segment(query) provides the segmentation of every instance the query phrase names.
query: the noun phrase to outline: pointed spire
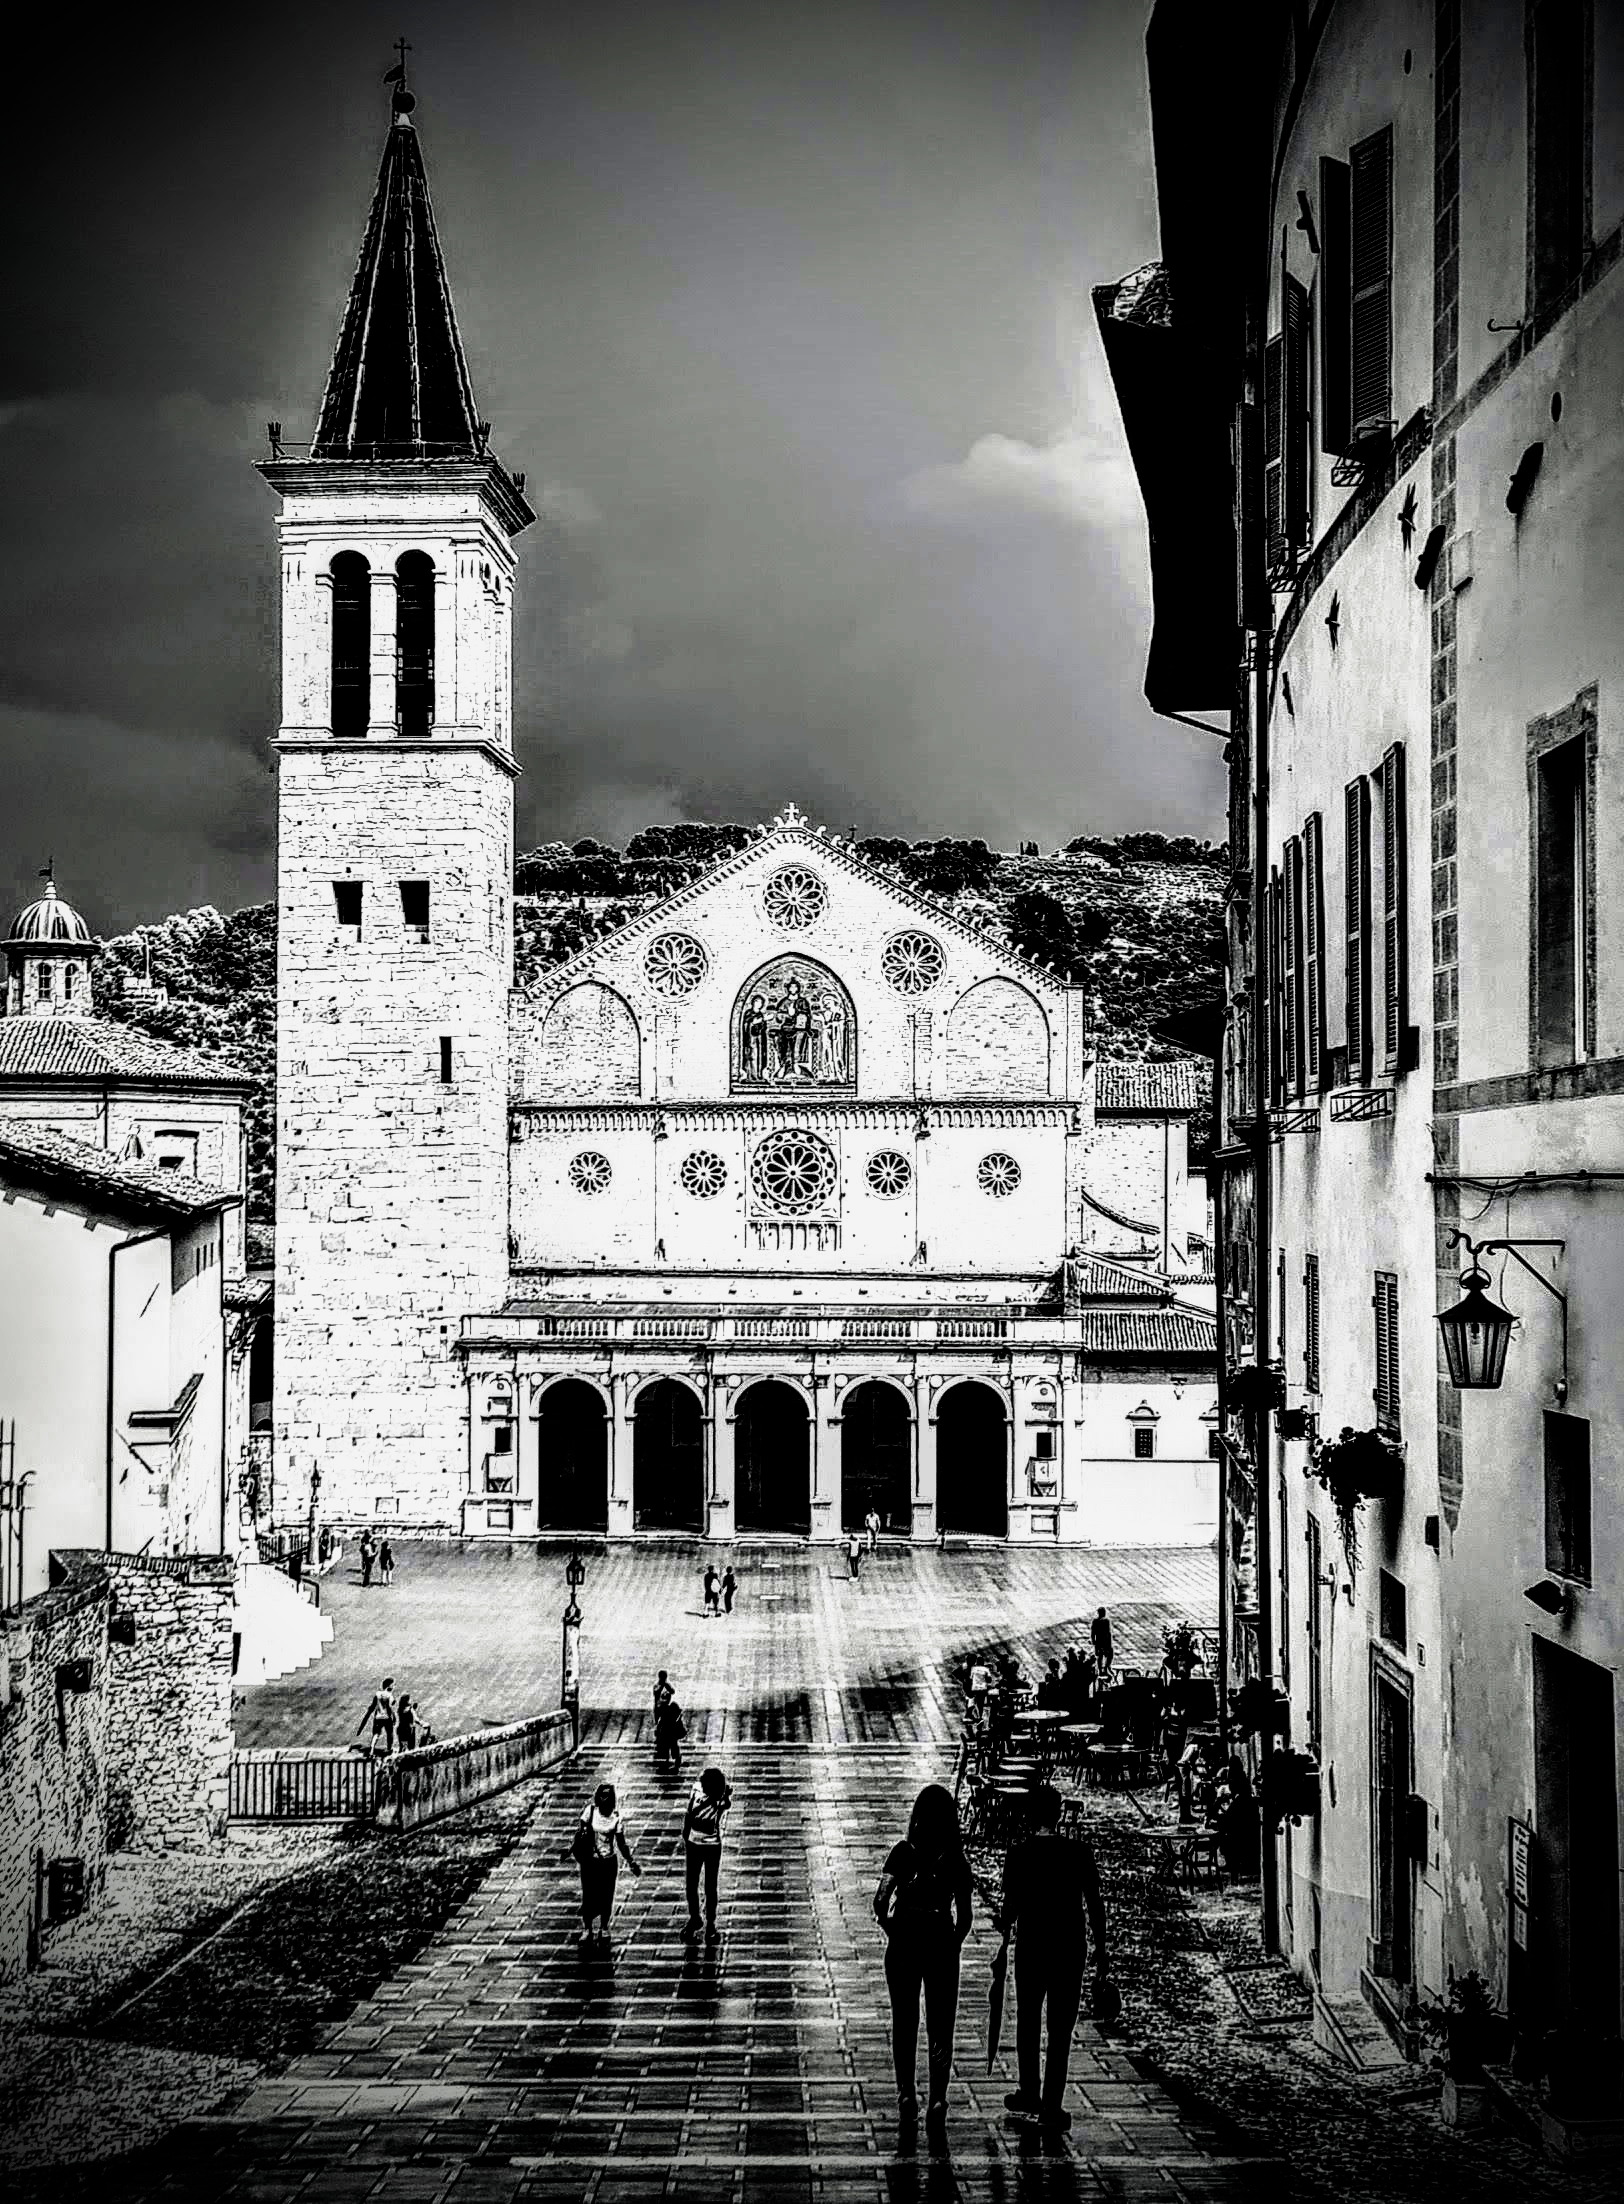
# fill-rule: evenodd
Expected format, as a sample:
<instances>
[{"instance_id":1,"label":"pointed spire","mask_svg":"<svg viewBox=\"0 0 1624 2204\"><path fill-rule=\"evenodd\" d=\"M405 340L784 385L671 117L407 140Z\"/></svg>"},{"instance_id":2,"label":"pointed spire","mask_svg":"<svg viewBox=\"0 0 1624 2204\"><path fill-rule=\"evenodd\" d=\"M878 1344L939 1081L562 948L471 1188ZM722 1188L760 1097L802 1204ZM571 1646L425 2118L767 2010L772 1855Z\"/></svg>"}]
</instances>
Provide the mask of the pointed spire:
<instances>
[{"instance_id":1,"label":"pointed spire","mask_svg":"<svg viewBox=\"0 0 1624 2204\"><path fill-rule=\"evenodd\" d=\"M310 453L317 460L393 458L483 458L489 426L479 421L435 226L418 136L410 116L416 100L405 84L404 54L393 81L393 117L358 263Z\"/></svg>"}]
</instances>

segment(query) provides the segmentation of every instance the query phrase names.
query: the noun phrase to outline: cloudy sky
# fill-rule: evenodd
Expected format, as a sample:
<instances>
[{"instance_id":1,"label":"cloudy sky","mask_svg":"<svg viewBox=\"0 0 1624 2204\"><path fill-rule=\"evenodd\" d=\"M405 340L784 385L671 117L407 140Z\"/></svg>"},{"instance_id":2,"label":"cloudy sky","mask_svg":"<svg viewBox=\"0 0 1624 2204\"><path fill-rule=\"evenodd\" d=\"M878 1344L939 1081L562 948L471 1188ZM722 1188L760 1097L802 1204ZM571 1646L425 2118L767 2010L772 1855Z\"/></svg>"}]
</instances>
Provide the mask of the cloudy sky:
<instances>
[{"instance_id":1,"label":"cloudy sky","mask_svg":"<svg viewBox=\"0 0 1624 2204\"><path fill-rule=\"evenodd\" d=\"M122 46L44 51L10 114L14 254L0 388L6 648L0 662L0 892L20 900L47 854L97 926L266 895L274 865L274 501L253 470L267 417L309 436L382 147L392 40L405 27L439 224L481 408L543 517L522 540L517 689L520 838L624 836L649 819L767 816L789 797L832 826L1052 843L1082 829L1221 832L1219 746L1151 716L1139 696L1148 614L1142 527L1089 306L1089 289L1154 255L1156 238L1143 88L1144 0L714 0L550 0L550 5L290 0L236 28L176 10L132 22Z\"/></svg>"}]
</instances>

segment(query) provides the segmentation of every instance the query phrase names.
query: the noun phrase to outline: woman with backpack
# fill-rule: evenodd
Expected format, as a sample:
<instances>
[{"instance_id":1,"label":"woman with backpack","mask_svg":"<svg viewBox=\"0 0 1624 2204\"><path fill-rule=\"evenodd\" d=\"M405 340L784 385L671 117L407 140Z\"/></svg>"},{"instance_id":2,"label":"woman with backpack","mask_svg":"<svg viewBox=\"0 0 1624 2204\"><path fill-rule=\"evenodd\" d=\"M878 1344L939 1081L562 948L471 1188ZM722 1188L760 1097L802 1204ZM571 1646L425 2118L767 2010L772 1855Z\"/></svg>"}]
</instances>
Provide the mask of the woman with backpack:
<instances>
[{"instance_id":1,"label":"woman with backpack","mask_svg":"<svg viewBox=\"0 0 1624 2204\"><path fill-rule=\"evenodd\" d=\"M653 1760L656 1769L666 1768L681 1773L681 1745L688 1732L682 1709L673 1689L661 1702L655 1717Z\"/></svg>"},{"instance_id":2,"label":"woman with backpack","mask_svg":"<svg viewBox=\"0 0 1624 2204\"><path fill-rule=\"evenodd\" d=\"M688 1916L683 1936L688 1942L697 1938L701 1929L700 1886L703 1875L705 1898L705 1933L708 1942L717 1939L717 1891L722 1842L722 1821L734 1798L730 1787L719 1769L705 1768L690 1797L683 1828Z\"/></svg>"},{"instance_id":3,"label":"woman with backpack","mask_svg":"<svg viewBox=\"0 0 1624 2204\"><path fill-rule=\"evenodd\" d=\"M623 1858L635 1877L644 1872L628 1846L613 1784L600 1784L575 1829L566 1857L574 1859L580 1870L583 1926L577 1941L584 1946L599 1942L607 1946L618 1873L618 1857ZM595 1933L594 1923L601 1920L601 1932Z\"/></svg>"},{"instance_id":4,"label":"woman with backpack","mask_svg":"<svg viewBox=\"0 0 1624 2204\"><path fill-rule=\"evenodd\" d=\"M921 1993L925 2009L928 2081L927 2126L937 2130L945 2124L958 1996L960 1949L972 1925L972 1882L962 1845L957 1806L944 1786L932 1784L919 1792L905 1838L888 1853L874 1900L874 1911L887 1937L885 1970L892 2011L893 2056L900 2117L906 2122L918 2115L915 2075Z\"/></svg>"}]
</instances>

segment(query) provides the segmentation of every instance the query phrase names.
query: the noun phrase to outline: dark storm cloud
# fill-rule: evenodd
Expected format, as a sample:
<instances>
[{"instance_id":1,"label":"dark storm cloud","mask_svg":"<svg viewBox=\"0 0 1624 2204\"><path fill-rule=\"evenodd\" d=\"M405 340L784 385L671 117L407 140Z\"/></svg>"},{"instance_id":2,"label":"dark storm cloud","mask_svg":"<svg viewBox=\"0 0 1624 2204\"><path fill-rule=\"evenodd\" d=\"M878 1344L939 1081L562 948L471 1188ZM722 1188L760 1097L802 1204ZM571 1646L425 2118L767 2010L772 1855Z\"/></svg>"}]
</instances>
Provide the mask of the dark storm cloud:
<instances>
[{"instance_id":1,"label":"dark storm cloud","mask_svg":"<svg viewBox=\"0 0 1624 2204\"><path fill-rule=\"evenodd\" d=\"M628 832L651 816L764 816L791 796L834 826L1052 839L1084 827L1218 831L1218 747L1151 719L1139 696L1147 607L1142 528L1087 307L1088 286L1154 253L1137 4L720 6L436 7L408 25L436 206L481 405L542 510L523 550L517 682L521 836ZM293 5L265 24L148 31L128 54L58 56L18 151L28 202L0 394L0 479L10 523L0 573L12 619L0 691L8 790L3 885L22 894L47 849L100 924L268 891L275 817L265 744L275 720L273 501L251 470L268 416L308 434L374 177L395 11Z\"/></svg>"}]
</instances>

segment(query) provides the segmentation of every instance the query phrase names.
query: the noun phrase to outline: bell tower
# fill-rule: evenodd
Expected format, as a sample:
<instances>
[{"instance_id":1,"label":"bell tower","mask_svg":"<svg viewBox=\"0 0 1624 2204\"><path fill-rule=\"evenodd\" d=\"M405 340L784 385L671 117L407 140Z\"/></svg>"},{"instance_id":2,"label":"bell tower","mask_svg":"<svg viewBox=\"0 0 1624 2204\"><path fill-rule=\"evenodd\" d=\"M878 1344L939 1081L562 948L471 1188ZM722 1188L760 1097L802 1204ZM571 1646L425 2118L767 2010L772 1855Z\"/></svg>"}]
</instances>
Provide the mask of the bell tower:
<instances>
[{"instance_id":1,"label":"bell tower","mask_svg":"<svg viewBox=\"0 0 1624 2204\"><path fill-rule=\"evenodd\" d=\"M507 1274L506 1060L512 929L511 620L515 537L534 517L515 478L490 453L459 336L403 68L372 206L312 444L300 454L273 428L263 475L281 500L282 706L279 739L276 1450L288 1511L302 1513L316 1472L323 1518L445 1525L458 1520L465 1395L455 1349L462 1315L501 1305Z\"/></svg>"}]
</instances>

